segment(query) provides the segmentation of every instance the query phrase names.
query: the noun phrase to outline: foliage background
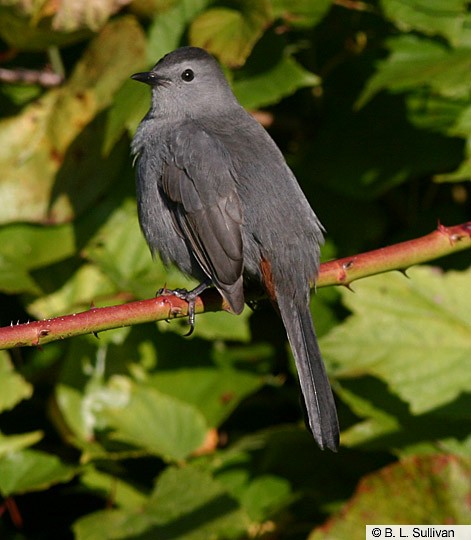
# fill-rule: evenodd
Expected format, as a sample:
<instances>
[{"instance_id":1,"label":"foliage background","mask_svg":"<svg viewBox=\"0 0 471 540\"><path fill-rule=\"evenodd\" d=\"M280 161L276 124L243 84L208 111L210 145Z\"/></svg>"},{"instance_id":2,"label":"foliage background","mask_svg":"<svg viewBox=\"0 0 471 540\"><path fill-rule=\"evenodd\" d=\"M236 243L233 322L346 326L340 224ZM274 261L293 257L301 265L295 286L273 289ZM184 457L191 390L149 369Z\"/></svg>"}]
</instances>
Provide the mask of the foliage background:
<instances>
[{"instance_id":1,"label":"foliage background","mask_svg":"<svg viewBox=\"0 0 471 540\"><path fill-rule=\"evenodd\" d=\"M346 290L320 290L311 304L324 355L337 394L343 442L338 455L318 451L303 425L295 373L281 325L269 306L236 317L222 313L201 315L193 338L183 339L184 323L142 325L52 344L42 349L23 349L0 353L0 538L150 539L159 538L364 538L364 523L471 523L471 298L469 252L438 261L439 266L411 269L409 281L399 274L381 275L355 284L356 295ZM471 12L466 0L263 0L220 2L205 0L118 0L54 1L0 0L1 68L43 70L48 63L66 78L60 87L6 83L0 85L0 313L2 326L152 296L160 286L191 286L185 278L152 261L137 224L129 140L149 105L149 90L128 79L132 73L148 68L168 51L187 43L206 47L220 59L241 102L259 115L285 154L328 232L323 258L348 255L424 234L441 222L450 225L470 220L471 124Z\"/></svg>"}]
</instances>

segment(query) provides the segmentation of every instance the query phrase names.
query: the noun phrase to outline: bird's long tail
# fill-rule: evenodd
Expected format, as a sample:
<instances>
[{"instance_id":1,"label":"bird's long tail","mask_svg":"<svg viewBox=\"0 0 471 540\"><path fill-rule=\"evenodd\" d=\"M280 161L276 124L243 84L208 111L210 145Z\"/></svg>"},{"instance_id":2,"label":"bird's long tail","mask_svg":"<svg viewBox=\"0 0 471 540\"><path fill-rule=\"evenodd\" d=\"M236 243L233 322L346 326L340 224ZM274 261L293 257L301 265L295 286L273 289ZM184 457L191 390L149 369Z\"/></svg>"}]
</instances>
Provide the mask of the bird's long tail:
<instances>
[{"instance_id":1,"label":"bird's long tail","mask_svg":"<svg viewBox=\"0 0 471 540\"><path fill-rule=\"evenodd\" d=\"M329 448L333 451L337 451L339 442L339 429L336 408L331 388L321 356L308 304L301 308L290 298L279 298L277 300L281 315L294 356L311 432L321 449Z\"/></svg>"}]
</instances>

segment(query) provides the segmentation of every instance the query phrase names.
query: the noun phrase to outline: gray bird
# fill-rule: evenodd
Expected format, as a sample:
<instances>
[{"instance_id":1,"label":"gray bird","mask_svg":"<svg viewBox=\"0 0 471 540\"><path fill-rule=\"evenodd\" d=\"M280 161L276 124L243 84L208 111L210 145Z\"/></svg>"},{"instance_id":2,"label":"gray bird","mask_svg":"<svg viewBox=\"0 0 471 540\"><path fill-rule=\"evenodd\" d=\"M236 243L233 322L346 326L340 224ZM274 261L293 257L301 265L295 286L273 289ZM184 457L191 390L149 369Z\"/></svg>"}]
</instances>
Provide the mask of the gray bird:
<instances>
[{"instance_id":1,"label":"gray bird","mask_svg":"<svg viewBox=\"0 0 471 540\"><path fill-rule=\"evenodd\" d=\"M338 449L339 431L335 402L321 357L309 308L310 285L317 276L319 265L319 247L323 240L323 229L276 144L256 120L243 109L232 92L216 60L201 48L183 47L164 56L151 71L136 74L131 77L152 87L152 103L149 111L138 127L132 143L132 152L135 157L138 210L141 228L152 252L158 253L165 264L174 264L184 273L202 282L194 291L175 291L189 302L190 324L194 324L194 300L209 285L215 286L235 314L240 314L244 306L244 284L259 283L280 313L294 356L311 431L320 448Z\"/></svg>"}]
</instances>

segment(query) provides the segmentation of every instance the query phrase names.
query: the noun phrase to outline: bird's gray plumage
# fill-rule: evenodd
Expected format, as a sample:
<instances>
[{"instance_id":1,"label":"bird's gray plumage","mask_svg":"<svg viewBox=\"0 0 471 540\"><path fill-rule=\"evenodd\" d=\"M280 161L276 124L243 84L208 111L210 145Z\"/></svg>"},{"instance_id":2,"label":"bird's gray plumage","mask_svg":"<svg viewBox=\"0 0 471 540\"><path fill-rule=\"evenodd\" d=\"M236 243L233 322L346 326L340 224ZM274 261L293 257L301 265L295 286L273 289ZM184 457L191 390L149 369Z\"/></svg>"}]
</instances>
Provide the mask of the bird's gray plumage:
<instances>
[{"instance_id":1,"label":"bird's gray plumage","mask_svg":"<svg viewBox=\"0 0 471 540\"><path fill-rule=\"evenodd\" d=\"M312 433L320 446L336 450L338 445L338 425L334 400L321 358L309 310L310 283L317 275L319 263L319 247L323 240L323 230L280 151L266 131L238 103L215 59L200 48L184 47L167 55L149 72L132 76L152 86L152 106L139 126L132 143L132 151L137 160L137 195L140 224L152 252L158 253L166 264L174 263L185 273L201 280L209 278L235 313L241 313L244 303L244 281L249 280L263 285L272 301L278 306L294 354Z\"/></svg>"}]
</instances>

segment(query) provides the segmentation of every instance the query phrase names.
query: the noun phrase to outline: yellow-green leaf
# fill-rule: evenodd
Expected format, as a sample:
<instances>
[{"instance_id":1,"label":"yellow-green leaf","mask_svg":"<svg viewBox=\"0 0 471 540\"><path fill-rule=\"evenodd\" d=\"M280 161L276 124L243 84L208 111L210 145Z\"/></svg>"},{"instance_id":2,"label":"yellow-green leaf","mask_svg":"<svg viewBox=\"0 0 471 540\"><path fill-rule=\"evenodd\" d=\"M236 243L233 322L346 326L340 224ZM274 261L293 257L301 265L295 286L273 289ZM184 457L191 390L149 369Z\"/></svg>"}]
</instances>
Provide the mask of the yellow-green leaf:
<instances>
[{"instance_id":1,"label":"yellow-green leaf","mask_svg":"<svg viewBox=\"0 0 471 540\"><path fill-rule=\"evenodd\" d=\"M271 8L268 0L240 0L236 4L238 8L215 7L199 15L193 22L190 28L190 42L194 45L204 48L218 57L223 64L233 67L243 65L254 46L272 20Z\"/></svg>"}]
</instances>

